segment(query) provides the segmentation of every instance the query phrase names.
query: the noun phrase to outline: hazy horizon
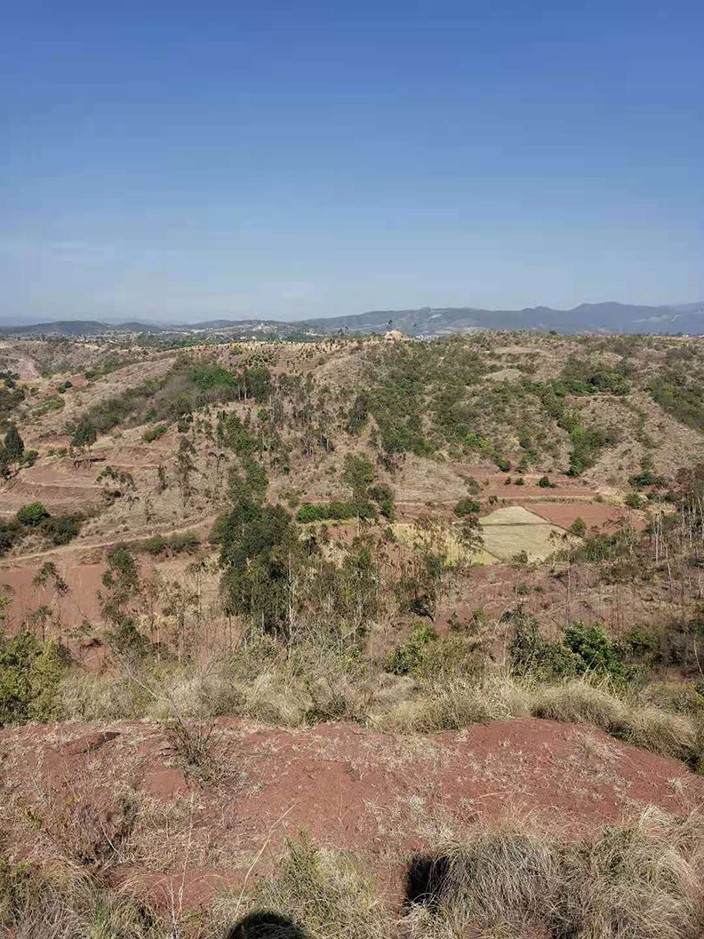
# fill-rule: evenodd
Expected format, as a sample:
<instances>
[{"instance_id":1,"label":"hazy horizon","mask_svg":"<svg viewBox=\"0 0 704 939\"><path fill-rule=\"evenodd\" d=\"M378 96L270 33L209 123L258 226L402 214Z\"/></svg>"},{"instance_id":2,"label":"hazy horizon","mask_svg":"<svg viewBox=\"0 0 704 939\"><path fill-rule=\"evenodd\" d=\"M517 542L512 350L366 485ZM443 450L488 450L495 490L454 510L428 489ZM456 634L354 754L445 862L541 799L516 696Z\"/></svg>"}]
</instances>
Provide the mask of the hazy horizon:
<instances>
[{"instance_id":1,"label":"hazy horizon","mask_svg":"<svg viewBox=\"0 0 704 939\"><path fill-rule=\"evenodd\" d=\"M485 310L489 312L520 312L526 310L544 308L559 312L568 312L581 306L596 306L612 303L625 306L641 306L641 304L632 304L627 301L610 300L586 301L573 307L554 307L549 304L539 304L509 308L492 308L480 307L475 304L461 304L457 306L438 305L399 307L373 307L367 310L359 310L352 314L340 314L332 312L325 314L295 317L246 315L238 316L219 316L182 319L164 317L96 316L80 315L42 319L35 317L8 319L0 318L0 327L27 327L64 321L91 322L102 322L108 325L119 325L125 323L138 322L144 325L185 327L199 323L219 320L237 322L268 320L290 323L319 319L331 319L343 315L362 315L374 312L398 313L424 309L466 309ZM642 304L654 308L662 306L673 309L701 306L704 313L704 300L657 304Z\"/></svg>"},{"instance_id":2,"label":"hazy horizon","mask_svg":"<svg viewBox=\"0 0 704 939\"><path fill-rule=\"evenodd\" d=\"M548 4L432 3L284 4L271 0L255 5L152 3L148 9L132 0L113 8L71 0L56 7L30 0L5 12L0 103L6 145L0 158L0 322L82 319L184 323L217 318L289 320L428 306L514 309L542 305L562 309L607 298L635 304L666 305L674 298L704 296L704 228L701 205L701 155L704 145L703 6L687 1L672 6L599 0L585 8L560 9Z\"/></svg>"}]
</instances>

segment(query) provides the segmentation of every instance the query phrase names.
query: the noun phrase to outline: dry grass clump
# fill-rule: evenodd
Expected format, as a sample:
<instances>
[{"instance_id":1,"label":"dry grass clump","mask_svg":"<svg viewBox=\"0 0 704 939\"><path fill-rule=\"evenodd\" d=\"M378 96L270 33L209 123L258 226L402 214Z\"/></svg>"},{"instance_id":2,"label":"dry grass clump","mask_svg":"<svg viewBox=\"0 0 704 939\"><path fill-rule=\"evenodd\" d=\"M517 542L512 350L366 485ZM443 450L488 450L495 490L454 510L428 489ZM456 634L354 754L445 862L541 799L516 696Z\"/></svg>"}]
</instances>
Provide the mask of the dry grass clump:
<instances>
[{"instance_id":1,"label":"dry grass clump","mask_svg":"<svg viewBox=\"0 0 704 939\"><path fill-rule=\"evenodd\" d=\"M662 756L679 759L694 767L699 763L701 749L700 734L697 722L690 716L675 713L644 703L636 696L620 697L606 685L597 685L584 679L569 681L559 685L533 686L530 712L534 716L563 722L587 724L600 728L611 735Z\"/></svg>"},{"instance_id":2,"label":"dry grass clump","mask_svg":"<svg viewBox=\"0 0 704 939\"><path fill-rule=\"evenodd\" d=\"M559 861L550 842L514 828L479 832L473 840L465 843L446 844L434 858L415 858L409 873L411 936L455 937L484 934L491 929L498 935L524 936L549 921L556 900L555 893L559 880Z\"/></svg>"},{"instance_id":3,"label":"dry grass clump","mask_svg":"<svg viewBox=\"0 0 704 939\"><path fill-rule=\"evenodd\" d=\"M293 726L301 723L310 702L301 686L284 666L243 672L241 665L226 657L210 661L202 666L193 665L153 664L96 675L76 669L70 669L61 687L62 716L68 720L125 720L147 718L158 720L170 720L177 714L184 719L205 719L226 715L245 716L265 722Z\"/></svg>"},{"instance_id":4,"label":"dry grass clump","mask_svg":"<svg viewBox=\"0 0 704 939\"><path fill-rule=\"evenodd\" d=\"M455 677L444 682L434 682L426 686L420 694L401 702L377 721L384 730L405 733L424 733L462 728L474 724L528 716L530 712L530 696L526 690L508 677L497 675L472 680Z\"/></svg>"},{"instance_id":5,"label":"dry grass clump","mask_svg":"<svg viewBox=\"0 0 704 939\"><path fill-rule=\"evenodd\" d=\"M226 715L245 717L265 723L291 727L323 721L342 720L392 732L423 733L460 729L474 724L532 716L568 723L586 724L659 755L682 760L696 770L704 750L704 718L696 713L682 713L651 702L646 692L588 677L547 684L534 679L518 678L503 670L445 670L427 677L388 675L366 660L303 645L288 657L263 637L230 654L200 664L150 663L137 670L96 675L70 669L61 687L63 715L70 720L116 720L146 717L164 721L208 721Z\"/></svg>"},{"instance_id":6,"label":"dry grass clump","mask_svg":"<svg viewBox=\"0 0 704 939\"><path fill-rule=\"evenodd\" d=\"M654 706L633 704L629 712L628 728L625 739L636 746L649 750L663 756L682 760L693 768L698 768L700 762L702 745L700 729L697 722L690 716L669 712Z\"/></svg>"},{"instance_id":7,"label":"dry grass clump","mask_svg":"<svg viewBox=\"0 0 704 939\"><path fill-rule=\"evenodd\" d=\"M556 685L533 685L530 711L533 716L562 722L590 724L611 733L615 731L621 732L626 726L628 713L625 704L605 687L596 685L584 680L575 680Z\"/></svg>"},{"instance_id":8,"label":"dry grass clump","mask_svg":"<svg viewBox=\"0 0 704 939\"><path fill-rule=\"evenodd\" d=\"M13 865L0 856L0 934L15 939L126 939L167 939L170 933L167 924L160 922L148 908L127 897L108 892L92 877L68 867L56 868L46 874L26 865Z\"/></svg>"},{"instance_id":9,"label":"dry grass clump","mask_svg":"<svg viewBox=\"0 0 704 939\"><path fill-rule=\"evenodd\" d=\"M111 672L96 675L81 669L75 668L67 671L61 685L61 708L64 720L90 721L113 720L132 720L144 717L150 706L151 702L148 694L133 682L128 675L118 672Z\"/></svg>"},{"instance_id":10,"label":"dry grass clump","mask_svg":"<svg viewBox=\"0 0 704 939\"><path fill-rule=\"evenodd\" d=\"M644 813L633 828L605 830L601 837L590 845L565 850L563 860L564 892L558 915L562 935L603 939L617 936L621 939L683 939L700 935L703 914L704 878L701 865L704 860L704 824L701 816L692 816L682 823L652 809Z\"/></svg>"},{"instance_id":11,"label":"dry grass clump","mask_svg":"<svg viewBox=\"0 0 704 939\"><path fill-rule=\"evenodd\" d=\"M215 919L225 924L234 923L252 910L271 910L296 924L307 939L390 939L396 934L391 917L380 905L373 877L364 874L359 866L346 857L333 851L314 847L305 836L289 842L287 852L279 863L277 876L261 881L251 896L226 896L220 899Z\"/></svg>"},{"instance_id":12,"label":"dry grass clump","mask_svg":"<svg viewBox=\"0 0 704 939\"><path fill-rule=\"evenodd\" d=\"M553 939L686 939L700 936L704 905L704 822L697 814L681 822L650 809L630 828L608 828L592 841L574 844L516 827L478 832L465 842L442 846L425 867L427 888L425 896L415 887L409 922L411 939L464 939L468 936L496 936L509 937L544 936Z\"/></svg>"},{"instance_id":13,"label":"dry grass clump","mask_svg":"<svg viewBox=\"0 0 704 939\"><path fill-rule=\"evenodd\" d=\"M219 897L212 915L176 926L166 912L160 920L148 908L109 890L95 877L67 865L42 873L25 865L11 865L0 856L0 934L20 939L172 939L223 937L237 922L258 920L292 925L296 931L282 933L312 939L479 939L698 939L704 919L704 819L696 814L678 820L650 808L628 827L609 827L584 842L570 842L515 819L494 829L478 828L463 839L438 844L431 854L413 859L408 870L406 914L399 920L380 901L376 882L356 862L332 850L317 848L304 836L290 842L272 877L263 877L250 890Z\"/></svg>"},{"instance_id":14,"label":"dry grass clump","mask_svg":"<svg viewBox=\"0 0 704 939\"><path fill-rule=\"evenodd\" d=\"M42 830L63 857L93 873L100 872L124 860L124 854L137 819L138 807L132 793L127 791L116 794L101 805L78 781L68 792L47 791L36 815L41 819Z\"/></svg>"}]
</instances>

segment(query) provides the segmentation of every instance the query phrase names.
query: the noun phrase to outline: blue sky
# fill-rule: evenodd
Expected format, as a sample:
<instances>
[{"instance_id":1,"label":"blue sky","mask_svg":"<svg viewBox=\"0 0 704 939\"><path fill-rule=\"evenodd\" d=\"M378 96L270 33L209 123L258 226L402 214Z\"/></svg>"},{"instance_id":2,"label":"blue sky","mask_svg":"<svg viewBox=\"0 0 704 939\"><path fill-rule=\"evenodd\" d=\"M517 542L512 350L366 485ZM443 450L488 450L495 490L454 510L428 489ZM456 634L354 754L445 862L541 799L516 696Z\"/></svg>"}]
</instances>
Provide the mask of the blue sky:
<instances>
[{"instance_id":1,"label":"blue sky","mask_svg":"<svg viewBox=\"0 0 704 939\"><path fill-rule=\"evenodd\" d=\"M453 305L511 308L539 304L566 307L583 301L678 302L704 298L704 5L700 2L520 2L516 0L305 2L101 2L8 0L0 40L0 319L7 321L80 317L193 321L213 317L336 315L380 308Z\"/></svg>"}]
</instances>

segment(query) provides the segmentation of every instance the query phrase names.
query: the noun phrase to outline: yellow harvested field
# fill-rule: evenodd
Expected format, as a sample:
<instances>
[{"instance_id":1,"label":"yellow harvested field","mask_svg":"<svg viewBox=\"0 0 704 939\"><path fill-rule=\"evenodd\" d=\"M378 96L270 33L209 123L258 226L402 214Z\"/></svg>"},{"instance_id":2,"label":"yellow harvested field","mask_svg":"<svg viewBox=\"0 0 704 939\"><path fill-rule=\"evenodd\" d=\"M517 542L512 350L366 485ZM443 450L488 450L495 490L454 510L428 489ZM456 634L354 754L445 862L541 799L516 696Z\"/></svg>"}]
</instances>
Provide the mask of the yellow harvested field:
<instances>
[{"instance_id":1,"label":"yellow harvested field","mask_svg":"<svg viewBox=\"0 0 704 939\"><path fill-rule=\"evenodd\" d=\"M463 546L451 529L437 530L431 535L411 523L400 522L393 525L394 534L401 544L418 546L431 537L434 541L434 550L445 553L448 563L453 564L471 560L474 564L487 565L510 560L525 550L529 562L545 559L568 542L574 543L575 539L566 535L564 530L521 506L505 506L481 519L484 547L477 552L471 553Z\"/></svg>"},{"instance_id":2,"label":"yellow harvested field","mask_svg":"<svg viewBox=\"0 0 704 939\"><path fill-rule=\"evenodd\" d=\"M561 547L564 547L567 539L564 530L521 506L508 506L498 509L481 520L483 531L485 550L501 560L510 560L516 555L525 551L529 561L543 560Z\"/></svg>"},{"instance_id":3,"label":"yellow harvested field","mask_svg":"<svg viewBox=\"0 0 704 939\"><path fill-rule=\"evenodd\" d=\"M469 552L456 537L450 528L434 534L436 550L444 552L449 564L456 564L462 561L471 561L476 564L485 565L495 564L499 559L484 549L474 552ZM393 524L392 528L395 536L401 544L417 547L427 540L427 534L412 523L404 523L400 522Z\"/></svg>"}]
</instances>

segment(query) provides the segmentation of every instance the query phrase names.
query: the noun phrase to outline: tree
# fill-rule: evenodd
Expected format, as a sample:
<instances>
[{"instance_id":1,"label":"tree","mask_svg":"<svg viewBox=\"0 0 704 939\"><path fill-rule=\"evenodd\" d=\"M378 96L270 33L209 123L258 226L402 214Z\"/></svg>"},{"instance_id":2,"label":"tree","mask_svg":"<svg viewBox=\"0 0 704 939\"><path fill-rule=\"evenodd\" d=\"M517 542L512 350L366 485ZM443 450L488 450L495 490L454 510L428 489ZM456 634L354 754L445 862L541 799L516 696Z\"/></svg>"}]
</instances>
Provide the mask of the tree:
<instances>
[{"instance_id":1,"label":"tree","mask_svg":"<svg viewBox=\"0 0 704 939\"><path fill-rule=\"evenodd\" d=\"M141 654L147 647L148 643L137 627L136 616L141 597L141 585L138 566L133 555L126 546L119 546L108 556L106 570L103 575L102 582L106 592L99 595L103 616L114 626L106 635L113 648L120 654Z\"/></svg>"},{"instance_id":2,"label":"tree","mask_svg":"<svg viewBox=\"0 0 704 939\"><path fill-rule=\"evenodd\" d=\"M177 458L177 465L176 474L181 493L184 508L188 503L192 495L191 476L196 468L191 458L190 454L195 453L195 449L192 444L186 437L182 437L180 443Z\"/></svg>"},{"instance_id":3,"label":"tree","mask_svg":"<svg viewBox=\"0 0 704 939\"><path fill-rule=\"evenodd\" d=\"M55 563L51 561L47 561L42 566L34 577L32 583L37 586L45 587L49 582L53 583L55 591L59 596L65 595L68 591L68 585L59 573Z\"/></svg>"},{"instance_id":4,"label":"tree","mask_svg":"<svg viewBox=\"0 0 704 939\"><path fill-rule=\"evenodd\" d=\"M46 639L46 622L56 617L59 626L59 630L61 634L61 627L58 604L61 597L65 596L69 589L68 585L59 573L55 563L51 561L46 561L34 577L32 582L34 586L43 587L53 586L54 595L53 610L43 605L36 610L37 620L41 625L42 635L42 642Z\"/></svg>"},{"instance_id":5,"label":"tree","mask_svg":"<svg viewBox=\"0 0 704 939\"><path fill-rule=\"evenodd\" d=\"M374 472L373 467L369 459L362 455L348 453L345 457L343 476L343 480L350 488L355 499L366 498L368 487L374 482Z\"/></svg>"},{"instance_id":6,"label":"tree","mask_svg":"<svg viewBox=\"0 0 704 939\"><path fill-rule=\"evenodd\" d=\"M97 441L97 432L95 426L87 419L83 419L74 428L71 444L81 450L86 449L90 452L91 447Z\"/></svg>"},{"instance_id":7,"label":"tree","mask_svg":"<svg viewBox=\"0 0 704 939\"><path fill-rule=\"evenodd\" d=\"M464 517L457 533L458 540L470 554L474 554L483 548L484 544L483 531L478 516L473 514L469 514Z\"/></svg>"},{"instance_id":8,"label":"tree","mask_svg":"<svg viewBox=\"0 0 704 939\"><path fill-rule=\"evenodd\" d=\"M459 499L454 508L454 514L460 518L472 515L477 515L481 508L480 503L476 500L468 496L466 496Z\"/></svg>"},{"instance_id":9,"label":"tree","mask_svg":"<svg viewBox=\"0 0 704 939\"><path fill-rule=\"evenodd\" d=\"M223 584L228 612L247 616L255 624L268 631L289 633L292 619L291 595L294 572L299 566L300 544L290 516L282 507L262 504L243 494L236 502L232 511L219 520L212 536L221 543L220 562L225 569Z\"/></svg>"},{"instance_id":10,"label":"tree","mask_svg":"<svg viewBox=\"0 0 704 939\"><path fill-rule=\"evenodd\" d=\"M5 460L10 463L19 463L23 456L25 448L24 442L16 427L12 424L9 426L4 438Z\"/></svg>"}]
</instances>

